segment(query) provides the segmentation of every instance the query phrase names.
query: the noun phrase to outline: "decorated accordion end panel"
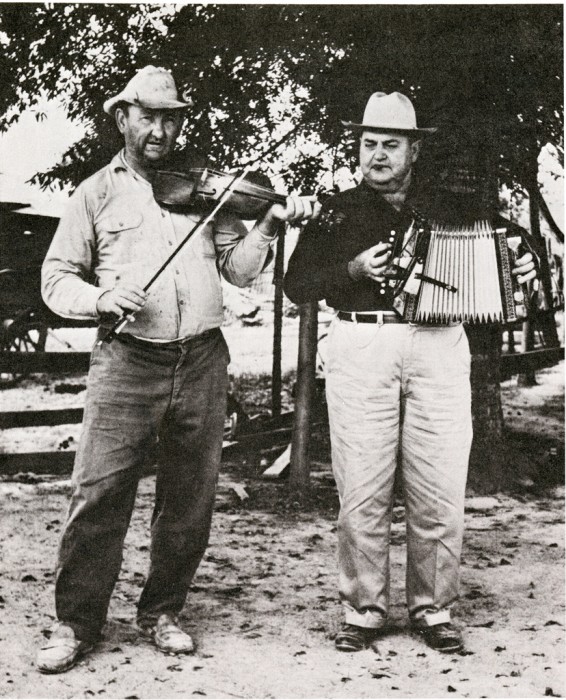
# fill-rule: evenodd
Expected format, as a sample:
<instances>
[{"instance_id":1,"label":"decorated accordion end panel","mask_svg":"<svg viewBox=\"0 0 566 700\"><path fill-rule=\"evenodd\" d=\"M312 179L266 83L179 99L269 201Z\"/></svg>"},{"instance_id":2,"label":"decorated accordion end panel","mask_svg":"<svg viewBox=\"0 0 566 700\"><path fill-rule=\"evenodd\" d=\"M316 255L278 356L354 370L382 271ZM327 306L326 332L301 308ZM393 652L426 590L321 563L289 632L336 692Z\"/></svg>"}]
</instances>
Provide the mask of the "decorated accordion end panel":
<instances>
[{"instance_id":1,"label":"decorated accordion end panel","mask_svg":"<svg viewBox=\"0 0 566 700\"><path fill-rule=\"evenodd\" d=\"M418 323L446 324L456 322L474 324L507 323L526 317L525 293L511 273L522 241L519 234L508 234L507 228L493 229L488 221L482 220L470 226L453 227L435 223L428 227L421 222L414 221L398 248L386 273L395 295L395 307L406 320Z\"/></svg>"}]
</instances>

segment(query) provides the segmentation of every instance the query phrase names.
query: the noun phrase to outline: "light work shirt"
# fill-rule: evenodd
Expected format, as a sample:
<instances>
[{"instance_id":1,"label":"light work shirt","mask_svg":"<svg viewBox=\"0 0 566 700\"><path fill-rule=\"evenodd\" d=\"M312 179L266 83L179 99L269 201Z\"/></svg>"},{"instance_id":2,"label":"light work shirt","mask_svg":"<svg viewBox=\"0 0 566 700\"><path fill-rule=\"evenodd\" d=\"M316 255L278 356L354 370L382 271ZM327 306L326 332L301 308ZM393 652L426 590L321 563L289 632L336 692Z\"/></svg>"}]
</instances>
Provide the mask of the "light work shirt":
<instances>
[{"instance_id":1,"label":"light work shirt","mask_svg":"<svg viewBox=\"0 0 566 700\"><path fill-rule=\"evenodd\" d=\"M129 166L121 152L105 167L83 182L72 195L52 241L42 268L42 295L49 308L62 317L78 319L97 319L97 300L105 292L128 282L143 287L200 218L199 213L179 214L164 210L154 199L151 184ZM222 294L219 273L229 282L240 287L248 285L263 270L273 239L255 226L249 233L238 216L222 210L201 232L194 235L150 289L147 303L127 327L127 333L151 340L170 340L195 336L221 325L223 320Z\"/></svg>"}]
</instances>

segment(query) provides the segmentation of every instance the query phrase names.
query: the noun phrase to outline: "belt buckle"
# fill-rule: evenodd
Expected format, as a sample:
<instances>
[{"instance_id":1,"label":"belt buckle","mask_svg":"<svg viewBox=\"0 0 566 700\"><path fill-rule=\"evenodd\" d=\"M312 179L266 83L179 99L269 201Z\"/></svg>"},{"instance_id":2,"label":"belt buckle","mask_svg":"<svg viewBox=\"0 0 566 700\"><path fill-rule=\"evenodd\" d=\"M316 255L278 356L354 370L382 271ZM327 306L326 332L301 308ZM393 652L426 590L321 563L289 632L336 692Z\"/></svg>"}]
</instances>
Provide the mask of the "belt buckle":
<instances>
[{"instance_id":1,"label":"belt buckle","mask_svg":"<svg viewBox=\"0 0 566 700\"><path fill-rule=\"evenodd\" d=\"M384 323L384 312L382 311L377 311L376 314L377 319L377 323L378 327L381 327Z\"/></svg>"}]
</instances>

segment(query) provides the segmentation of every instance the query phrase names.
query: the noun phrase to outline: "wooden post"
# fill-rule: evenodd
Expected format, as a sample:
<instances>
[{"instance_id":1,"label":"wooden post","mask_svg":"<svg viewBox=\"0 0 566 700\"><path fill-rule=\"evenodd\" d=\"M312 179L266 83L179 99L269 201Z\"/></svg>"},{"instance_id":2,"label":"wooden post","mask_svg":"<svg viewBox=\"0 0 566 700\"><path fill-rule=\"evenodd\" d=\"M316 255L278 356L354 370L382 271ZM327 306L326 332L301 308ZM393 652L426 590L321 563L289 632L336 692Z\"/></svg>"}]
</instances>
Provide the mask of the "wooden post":
<instances>
[{"instance_id":1,"label":"wooden post","mask_svg":"<svg viewBox=\"0 0 566 700\"><path fill-rule=\"evenodd\" d=\"M272 395L271 399L272 409L272 417L277 418L281 415L282 364L282 333L283 311L283 293L285 228L285 224L281 224L278 231L274 267L274 320L272 366Z\"/></svg>"},{"instance_id":2,"label":"wooden post","mask_svg":"<svg viewBox=\"0 0 566 700\"><path fill-rule=\"evenodd\" d=\"M290 473L289 485L290 493L299 498L309 493L310 485L310 464L309 457L310 423L315 384L317 341L317 328L318 306L317 302L310 302L300 306L300 317L299 342L295 406L294 425L292 439Z\"/></svg>"},{"instance_id":3,"label":"wooden post","mask_svg":"<svg viewBox=\"0 0 566 700\"><path fill-rule=\"evenodd\" d=\"M553 307L552 288L552 279L545 240L541 233L540 220L540 194L538 184L538 171L537 150L535 149L535 155L529 164L528 181L526 187L529 197L530 227L535 249L539 256L540 262L539 278L549 306L548 311L538 312L537 317L537 326L542 332L546 347L560 347L560 341L558 337Z\"/></svg>"}]
</instances>

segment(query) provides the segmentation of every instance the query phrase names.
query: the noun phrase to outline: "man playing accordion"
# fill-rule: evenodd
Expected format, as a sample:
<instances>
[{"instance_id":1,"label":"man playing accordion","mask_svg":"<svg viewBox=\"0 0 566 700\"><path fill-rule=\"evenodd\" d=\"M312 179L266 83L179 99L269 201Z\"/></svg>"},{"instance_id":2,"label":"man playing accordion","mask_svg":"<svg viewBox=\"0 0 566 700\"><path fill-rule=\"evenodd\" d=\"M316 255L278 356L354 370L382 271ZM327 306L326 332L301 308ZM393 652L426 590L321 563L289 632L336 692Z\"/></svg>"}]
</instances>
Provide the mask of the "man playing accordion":
<instances>
[{"instance_id":1,"label":"man playing accordion","mask_svg":"<svg viewBox=\"0 0 566 700\"><path fill-rule=\"evenodd\" d=\"M412 628L435 650L450 653L463 649L461 634L451 621L450 608L457 598L464 515L464 496L472 434L469 345L462 323L432 324L409 323L396 310L398 298L385 273L391 262L392 246L419 216L410 206L412 171L420 151L421 139L437 129L417 128L414 107L406 95L375 93L369 98L361 125L344 121L344 125L361 133L359 158L363 180L357 187L337 194L325 203L319 220L309 222L290 260L284 286L288 297L297 303L323 299L338 312L329 333L326 384L332 448L332 464L340 498L338 529L340 593L346 620L334 643L340 651L358 651L370 645L385 629L389 604L389 538L396 466L399 462L407 518L407 602ZM521 284L535 277L535 266L530 252L517 259L511 272Z\"/></svg>"}]
</instances>

